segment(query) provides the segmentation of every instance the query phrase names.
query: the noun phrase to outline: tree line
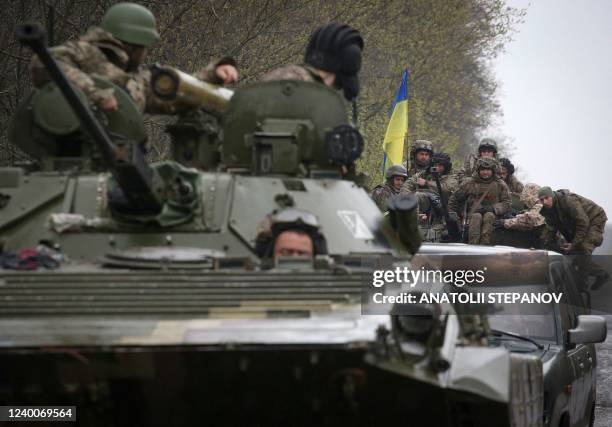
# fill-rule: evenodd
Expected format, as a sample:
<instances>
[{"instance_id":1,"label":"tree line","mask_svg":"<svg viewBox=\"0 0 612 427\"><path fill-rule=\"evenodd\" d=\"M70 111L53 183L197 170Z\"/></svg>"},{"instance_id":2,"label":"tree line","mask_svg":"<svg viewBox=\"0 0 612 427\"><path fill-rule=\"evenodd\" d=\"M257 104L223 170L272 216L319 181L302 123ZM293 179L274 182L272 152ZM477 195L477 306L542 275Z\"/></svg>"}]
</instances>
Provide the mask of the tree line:
<instances>
[{"instance_id":1,"label":"tree line","mask_svg":"<svg viewBox=\"0 0 612 427\"><path fill-rule=\"evenodd\" d=\"M167 0L140 1L157 16L161 40L149 53L148 62L174 65L188 72L194 72L206 66L211 58L229 55L237 60L241 76L238 86L254 81L273 68L290 63L301 63L307 40L314 28L330 21L346 23L360 30L365 41L358 112L360 129L366 139L366 149L358 167L370 175L373 183L379 181L383 139L391 103L405 67L410 71L409 94L410 101L408 145L417 139L430 139L438 149L447 151L457 159L462 158L472 149L480 134L501 112L496 96L497 84L491 70L491 61L504 47L523 18L524 11L507 6L503 0L291 0L185 0L178 2ZM76 38L90 26L99 23L105 11L116 1L106 0L21 0L6 3L0 12L0 164L22 159L24 155L6 141L7 123L19 102L31 89L28 71L30 52L16 41L13 34L14 23L26 20L38 20L49 28L55 45ZM166 155L168 140L162 137L162 129L168 118L153 116L145 119L153 141L153 157L162 158Z\"/></svg>"}]
</instances>

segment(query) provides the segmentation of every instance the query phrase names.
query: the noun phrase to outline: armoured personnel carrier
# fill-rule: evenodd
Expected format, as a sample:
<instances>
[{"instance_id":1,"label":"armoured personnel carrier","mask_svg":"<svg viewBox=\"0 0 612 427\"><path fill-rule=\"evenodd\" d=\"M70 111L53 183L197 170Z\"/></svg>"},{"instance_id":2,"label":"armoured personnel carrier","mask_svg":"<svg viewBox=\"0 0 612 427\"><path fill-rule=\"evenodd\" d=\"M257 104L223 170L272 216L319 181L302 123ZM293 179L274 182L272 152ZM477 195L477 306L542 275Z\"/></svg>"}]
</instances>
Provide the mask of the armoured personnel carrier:
<instances>
[{"instance_id":1,"label":"armoured personnel carrier","mask_svg":"<svg viewBox=\"0 0 612 427\"><path fill-rule=\"evenodd\" d=\"M518 386L511 376L530 382L539 367L499 349L487 348L483 339L487 326L482 316L452 317L452 307L437 311L425 306L418 317L362 314L363 287L370 288L372 268L407 266L419 245L414 198L395 198L386 217L351 178L353 162L360 156L363 140L347 116L346 104L336 92L319 84L290 81L256 83L232 93L203 83L169 67L155 69L151 90L175 106L176 120L167 130L172 139L172 160L148 165L142 152L147 143L140 115L127 96L120 95L120 112L103 115L90 109L79 92L69 84L46 49L40 27L28 23L18 27L18 38L31 47L45 64L55 83L33 92L22 103L9 129L12 140L38 161L35 170L0 168L2 263L0 271L0 402L22 405L76 405L78 425L191 425L202 422L232 425L286 425L377 424L414 418L415 411L424 415L419 425L454 425L454 413L468 414L474 425L527 425L517 409L534 396L514 393ZM328 249L311 259L281 257L266 264L256 254L260 223L277 211L290 207L316 215ZM474 357L500 369L498 376L480 376Z\"/></svg>"}]
</instances>

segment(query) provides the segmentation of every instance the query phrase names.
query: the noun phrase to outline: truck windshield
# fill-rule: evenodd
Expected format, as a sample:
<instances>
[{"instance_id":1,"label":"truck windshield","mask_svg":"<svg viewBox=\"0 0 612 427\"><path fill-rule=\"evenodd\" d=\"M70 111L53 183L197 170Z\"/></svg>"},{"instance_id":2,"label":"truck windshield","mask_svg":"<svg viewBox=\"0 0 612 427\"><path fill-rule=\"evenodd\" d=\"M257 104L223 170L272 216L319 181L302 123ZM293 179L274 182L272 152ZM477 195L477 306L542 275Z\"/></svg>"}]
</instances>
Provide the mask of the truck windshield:
<instances>
[{"instance_id":1,"label":"truck windshield","mask_svg":"<svg viewBox=\"0 0 612 427\"><path fill-rule=\"evenodd\" d=\"M489 314L488 318L491 329L494 329L528 337L538 341L542 341L557 342L556 332L557 328L556 321L556 311L554 303L546 304L538 304L516 303L514 304L495 304L491 306L493 314ZM487 291L494 292L524 292L526 289L517 290L518 287L495 287L495 289L488 288ZM548 285L531 285L528 290L535 293L548 291Z\"/></svg>"}]
</instances>

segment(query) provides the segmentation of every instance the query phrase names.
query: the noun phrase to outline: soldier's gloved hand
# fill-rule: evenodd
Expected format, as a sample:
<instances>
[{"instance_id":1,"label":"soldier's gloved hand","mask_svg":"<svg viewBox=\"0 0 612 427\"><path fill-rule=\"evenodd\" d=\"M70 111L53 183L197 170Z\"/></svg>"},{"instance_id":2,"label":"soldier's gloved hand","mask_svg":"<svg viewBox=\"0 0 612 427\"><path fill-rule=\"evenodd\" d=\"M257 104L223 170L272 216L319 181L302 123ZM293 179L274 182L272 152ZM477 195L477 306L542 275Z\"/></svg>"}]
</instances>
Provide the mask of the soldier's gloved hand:
<instances>
[{"instance_id":1,"label":"soldier's gloved hand","mask_svg":"<svg viewBox=\"0 0 612 427\"><path fill-rule=\"evenodd\" d=\"M495 230L505 229L504 228L504 219L498 219L494 221L493 226Z\"/></svg>"}]
</instances>

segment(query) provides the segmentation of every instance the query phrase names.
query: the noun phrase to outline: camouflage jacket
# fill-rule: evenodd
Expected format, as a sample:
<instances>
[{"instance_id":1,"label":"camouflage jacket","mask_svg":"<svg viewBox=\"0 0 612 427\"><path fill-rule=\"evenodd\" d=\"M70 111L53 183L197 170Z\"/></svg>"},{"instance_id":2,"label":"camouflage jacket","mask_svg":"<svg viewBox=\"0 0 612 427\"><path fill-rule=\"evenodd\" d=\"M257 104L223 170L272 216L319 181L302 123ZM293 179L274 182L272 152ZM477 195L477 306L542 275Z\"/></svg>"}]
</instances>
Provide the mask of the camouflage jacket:
<instances>
[{"instance_id":1,"label":"camouflage jacket","mask_svg":"<svg viewBox=\"0 0 612 427\"><path fill-rule=\"evenodd\" d=\"M377 205L382 212L387 211L387 201L392 197L399 194L399 190L394 187L388 183L382 184L375 187L371 193L371 197Z\"/></svg>"},{"instance_id":2,"label":"camouflage jacket","mask_svg":"<svg viewBox=\"0 0 612 427\"><path fill-rule=\"evenodd\" d=\"M516 194L520 195L523 192L524 186L516 177L515 175L511 175L509 180L505 181L508 186L510 192Z\"/></svg>"},{"instance_id":3,"label":"camouflage jacket","mask_svg":"<svg viewBox=\"0 0 612 427\"><path fill-rule=\"evenodd\" d=\"M554 200L553 207L549 209L542 207L540 214L544 217L546 224L544 235L544 243L546 247L551 247L556 242L556 233L560 232L563 237L575 246L580 246L585 239L589 226L592 221L596 221L605 223L607 219L604 209L589 199L565 190L554 191Z\"/></svg>"},{"instance_id":4,"label":"camouflage jacket","mask_svg":"<svg viewBox=\"0 0 612 427\"><path fill-rule=\"evenodd\" d=\"M479 157L475 154L471 154L465 161L462 169L457 172L457 177L460 183L462 183L467 179L469 179L474 175L476 163ZM498 160L497 155L494 159Z\"/></svg>"},{"instance_id":5,"label":"camouflage jacket","mask_svg":"<svg viewBox=\"0 0 612 427\"><path fill-rule=\"evenodd\" d=\"M467 214L480 208L475 205L484 193L487 192L481 203L481 207L485 207L492 206L497 216L503 215L508 209L510 204L510 197L507 185L499 178L494 175L492 179L485 181L481 179L477 172L474 172L471 179L467 180L451 195L448 205L449 212L460 213L463 207L465 206Z\"/></svg>"},{"instance_id":6,"label":"camouflage jacket","mask_svg":"<svg viewBox=\"0 0 612 427\"><path fill-rule=\"evenodd\" d=\"M512 218L504 220L504 228L513 230L526 231L532 230L544 224L544 218L540 213L542 206L538 198L538 191L540 187L535 184L526 184L520 195L520 201L528 208Z\"/></svg>"},{"instance_id":7,"label":"camouflage jacket","mask_svg":"<svg viewBox=\"0 0 612 427\"><path fill-rule=\"evenodd\" d=\"M412 160L409 165L408 161L404 161L403 165L407 170L407 175L411 177L419 173L422 173L427 171L427 170L430 166L429 164L425 166L420 166L413 160Z\"/></svg>"},{"instance_id":8,"label":"camouflage jacket","mask_svg":"<svg viewBox=\"0 0 612 427\"><path fill-rule=\"evenodd\" d=\"M401 192L408 192L412 193L418 191L429 191L438 194L438 188L435 179L429 170L424 170L414 175L406 181L402 187ZM457 190L459 185L457 178L454 174L444 174L440 176L440 182L444 198L448 201L451 194ZM420 186L416 183L418 178L422 178L426 180L426 184L424 186Z\"/></svg>"},{"instance_id":9,"label":"camouflage jacket","mask_svg":"<svg viewBox=\"0 0 612 427\"><path fill-rule=\"evenodd\" d=\"M323 81L315 71L315 69L307 65L287 65L275 69L269 72L262 77L262 81L291 80L315 82L323 83Z\"/></svg>"},{"instance_id":10,"label":"camouflage jacket","mask_svg":"<svg viewBox=\"0 0 612 427\"><path fill-rule=\"evenodd\" d=\"M92 76L98 76L110 81L126 89L138 107L142 112L157 113L172 113L172 105L153 96L150 87L151 74L149 68L141 65L138 70L131 72L127 71L129 59L124 44L102 28L93 26L76 41L70 41L50 49L59 66L71 82L81 89L92 103L98 104L103 100L113 95L114 89L110 88L103 89L97 86ZM30 62L30 69L34 86L39 87L51 79L46 70L35 54ZM214 71L217 65L228 63L227 57L209 64L204 70L195 75L199 78L214 83L219 83Z\"/></svg>"}]
</instances>

